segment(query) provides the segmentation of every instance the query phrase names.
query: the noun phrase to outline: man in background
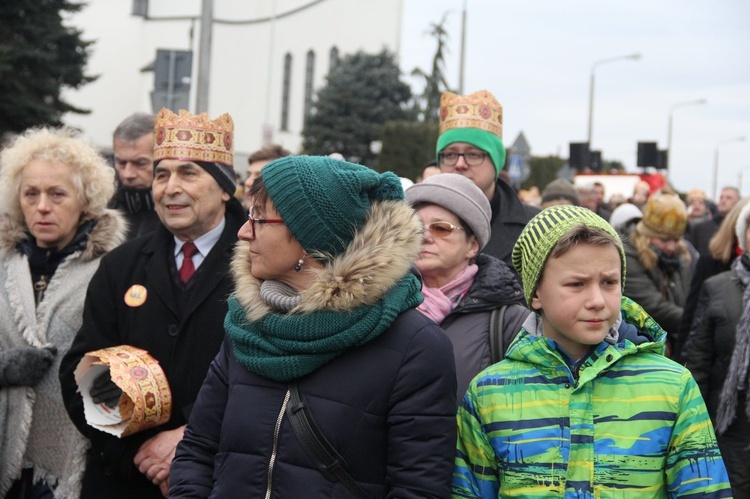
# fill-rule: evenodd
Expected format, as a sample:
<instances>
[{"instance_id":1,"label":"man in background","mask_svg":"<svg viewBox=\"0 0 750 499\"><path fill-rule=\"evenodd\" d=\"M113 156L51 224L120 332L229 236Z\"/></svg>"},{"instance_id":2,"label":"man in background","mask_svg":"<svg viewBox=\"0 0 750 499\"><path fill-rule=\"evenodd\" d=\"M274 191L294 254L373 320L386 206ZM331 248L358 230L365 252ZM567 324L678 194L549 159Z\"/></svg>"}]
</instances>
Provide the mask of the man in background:
<instances>
[{"instance_id":1,"label":"man in background","mask_svg":"<svg viewBox=\"0 0 750 499\"><path fill-rule=\"evenodd\" d=\"M118 125L113 134L114 161L118 186L116 193L109 206L123 212L128 222L126 241L153 232L159 224L159 219L155 211L151 187L153 178L154 116L146 113L136 113L129 116Z\"/></svg>"},{"instance_id":2,"label":"man in background","mask_svg":"<svg viewBox=\"0 0 750 499\"><path fill-rule=\"evenodd\" d=\"M445 91L441 97L439 133L436 151L441 172L461 174L472 180L488 198L492 209L491 236L483 251L512 265L511 252L522 230L539 209L522 203L513 187L499 176L505 163L506 153L502 138L502 107L490 92L484 90L465 96L458 95Z\"/></svg>"},{"instance_id":3,"label":"man in background","mask_svg":"<svg viewBox=\"0 0 750 499\"><path fill-rule=\"evenodd\" d=\"M715 216L703 221L697 223L691 228L686 237L694 246L701 256L710 255L709 244L710 240L718 229L727 213L735 206L740 199L740 194L739 189L730 186L722 188L718 202Z\"/></svg>"},{"instance_id":4,"label":"man in background","mask_svg":"<svg viewBox=\"0 0 750 499\"><path fill-rule=\"evenodd\" d=\"M291 152L285 149L281 145L271 144L260 149L251 154L248 159L249 164L246 178L244 184L244 188L242 202L244 209L249 210L252 204L252 198L249 193L253 183L256 178L260 177L260 171L263 166L274 160L291 155Z\"/></svg>"}]
</instances>

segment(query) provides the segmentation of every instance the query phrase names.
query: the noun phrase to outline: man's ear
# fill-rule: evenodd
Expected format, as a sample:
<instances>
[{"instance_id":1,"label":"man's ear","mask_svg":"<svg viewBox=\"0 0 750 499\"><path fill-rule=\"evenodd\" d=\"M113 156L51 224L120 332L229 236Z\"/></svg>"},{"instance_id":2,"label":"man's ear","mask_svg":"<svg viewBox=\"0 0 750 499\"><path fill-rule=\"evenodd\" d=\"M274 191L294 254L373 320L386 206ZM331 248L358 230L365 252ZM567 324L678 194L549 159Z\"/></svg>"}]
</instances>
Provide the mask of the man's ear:
<instances>
[{"instance_id":1,"label":"man's ear","mask_svg":"<svg viewBox=\"0 0 750 499\"><path fill-rule=\"evenodd\" d=\"M227 202L231 199L232 196L228 193L225 191L223 191L222 194L222 201Z\"/></svg>"}]
</instances>

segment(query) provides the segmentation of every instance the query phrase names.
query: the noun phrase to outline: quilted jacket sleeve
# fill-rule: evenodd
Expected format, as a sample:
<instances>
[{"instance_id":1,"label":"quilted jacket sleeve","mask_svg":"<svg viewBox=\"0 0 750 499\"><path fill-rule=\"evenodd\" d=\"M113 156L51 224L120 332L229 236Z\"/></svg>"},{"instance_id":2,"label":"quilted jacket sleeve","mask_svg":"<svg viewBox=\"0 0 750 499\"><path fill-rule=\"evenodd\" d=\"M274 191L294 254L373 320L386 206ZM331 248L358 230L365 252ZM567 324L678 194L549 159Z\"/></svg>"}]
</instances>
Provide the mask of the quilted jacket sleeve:
<instances>
[{"instance_id":1,"label":"quilted jacket sleeve","mask_svg":"<svg viewBox=\"0 0 750 499\"><path fill-rule=\"evenodd\" d=\"M405 354L392 391L388 421L388 498L440 498L449 496L456 431L456 381L454 359L450 340L438 326L430 323L414 336Z\"/></svg>"},{"instance_id":2,"label":"quilted jacket sleeve","mask_svg":"<svg viewBox=\"0 0 750 499\"><path fill-rule=\"evenodd\" d=\"M219 450L219 444L228 391L227 369L229 342L225 340L218 355L211 364L205 381L199 393L190 421L185 430L184 437L178 445L170 471L170 497L176 498L185 497L207 497L211 495L213 484L214 459Z\"/></svg>"}]
</instances>

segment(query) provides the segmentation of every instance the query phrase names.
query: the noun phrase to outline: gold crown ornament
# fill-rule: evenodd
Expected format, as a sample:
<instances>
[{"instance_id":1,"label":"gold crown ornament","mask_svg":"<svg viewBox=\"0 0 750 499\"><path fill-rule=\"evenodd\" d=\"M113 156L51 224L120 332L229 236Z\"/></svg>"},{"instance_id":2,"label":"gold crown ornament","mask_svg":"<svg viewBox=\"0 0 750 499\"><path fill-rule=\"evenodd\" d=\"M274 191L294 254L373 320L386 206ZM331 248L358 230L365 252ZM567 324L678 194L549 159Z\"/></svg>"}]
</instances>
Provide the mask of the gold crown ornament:
<instances>
[{"instance_id":1,"label":"gold crown ornament","mask_svg":"<svg viewBox=\"0 0 750 499\"><path fill-rule=\"evenodd\" d=\"M154 161L165 159L175 159L193 161L215 162L227 165L233 165L233 121L230 115L226 113L211 121L207 113L194 115L185 110L180 110L178 115L166 108L162 108L155 118L154 137Z\"/></svg>"},{"instance_id":2,"label":"gold crown ornament","mask_svg":"<svg viewBox=\"0 0 750 499\"><path fill-rule=\"evenodd\" d=\"M449 130L457 128L474 128L483 130L491 133L502 139L502 123L503 117L502 106L488 90L481 90L471 94L463 96L449 92L445 92L441 95L439 133L441 134Z\"/></svg>"},{"instance_id":3,"label":"gold crown ornament","mask_svg":"<svg viewBox=\"0 0 750 499\"><path fill-rule=\"evenodd\" d=\"M663 239L678 239L682 238L685 232L687 224L687 211L684 203L678 196L670 194L658 194L650 197L643 211L643 217L636 227L639 232L645 236Z\"/></svg>"}]
</instances>

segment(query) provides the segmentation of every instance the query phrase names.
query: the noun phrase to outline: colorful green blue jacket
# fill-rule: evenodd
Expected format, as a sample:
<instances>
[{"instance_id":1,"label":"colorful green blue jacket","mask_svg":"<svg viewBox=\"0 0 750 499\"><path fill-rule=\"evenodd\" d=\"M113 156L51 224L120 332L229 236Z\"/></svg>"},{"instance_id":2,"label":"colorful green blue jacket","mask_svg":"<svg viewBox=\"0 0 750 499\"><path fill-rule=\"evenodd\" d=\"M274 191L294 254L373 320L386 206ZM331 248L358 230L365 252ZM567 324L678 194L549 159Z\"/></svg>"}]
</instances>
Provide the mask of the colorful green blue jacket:
<instances>
[{"instance_id":1,"label":"colorful green blue jacket","mask_svg":"<svg viewBox=\"0 0 750 499\"><path fill-rule=\"evenodd\" d=\"M731 497L731 488L705 405L697 386L688 370L663 356L666 334L640 306L626 298L622 299L622 319L615 342L601 342L574 373L552 341L528 332L535 329L536 315L532 314L508 350L506 359L485 369L471 383L458 412L458 438L452 490L454 497L496 497L635 498L698 497L721 498Z\"/></svg>"}]
</instances>

